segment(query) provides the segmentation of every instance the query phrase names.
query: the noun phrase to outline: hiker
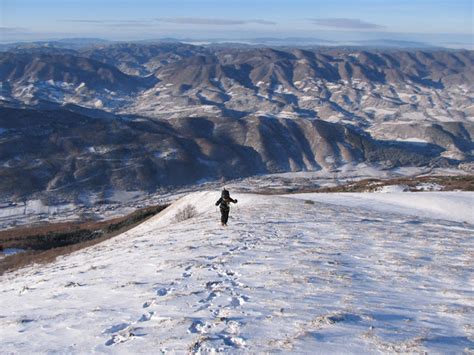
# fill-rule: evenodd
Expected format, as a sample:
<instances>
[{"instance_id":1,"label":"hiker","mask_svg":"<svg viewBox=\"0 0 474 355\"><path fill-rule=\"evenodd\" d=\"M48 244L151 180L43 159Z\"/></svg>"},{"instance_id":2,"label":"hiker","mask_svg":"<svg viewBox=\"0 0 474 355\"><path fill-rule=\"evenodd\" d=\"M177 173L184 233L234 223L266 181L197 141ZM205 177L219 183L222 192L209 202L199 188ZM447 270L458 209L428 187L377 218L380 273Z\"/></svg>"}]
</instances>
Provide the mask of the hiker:
<instances>
[{"instance_id":1,"label":"hiker","mask_svg":"<svg viewBox=\"0 0 474 355\"><path fill-rule=\"evenodd\" d=\"M230 207L230 203L238 203L237 199L231 199L229 191L224 188L221 194L221 198L215 203L216 207L220 205L221 216L221 220L222 226L227 226L227 223L229 215Z\"/></svg>"}]
</instances>

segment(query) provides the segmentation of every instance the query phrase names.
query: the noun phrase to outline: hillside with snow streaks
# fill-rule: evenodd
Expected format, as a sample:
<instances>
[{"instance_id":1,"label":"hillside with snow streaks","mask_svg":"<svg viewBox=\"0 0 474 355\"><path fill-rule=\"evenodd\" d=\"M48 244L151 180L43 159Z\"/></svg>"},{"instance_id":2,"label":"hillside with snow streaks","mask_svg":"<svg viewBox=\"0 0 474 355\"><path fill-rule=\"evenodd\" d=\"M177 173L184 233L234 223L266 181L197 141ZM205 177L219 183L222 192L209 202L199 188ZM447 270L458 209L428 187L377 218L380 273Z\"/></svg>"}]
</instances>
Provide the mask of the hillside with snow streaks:
<instances>
[{"instance_id":1,"label":"hillside with snow streaks","mask_svg":"<svg viewBox=\"0 0 474 355\"><path fill-rule=\"evenodd\" d=\"M0 47L0 204L24 206L26 200L41 200L47 206L71 204L94 214L93 201L115 204L115 195L133 191L129 196L169 193L184 187L207 182L245 178L263 174L314 171L334 172L345 165L365 163L379 170L411 167L465 169L474 159L474 52L469 50L354 48L240 46L235 44L196 46L186 43L101 43L79 48L51 43L41 45ZM133 197L121 199L126 203L133 203Z\"/></svg>"},{"instance_id":2,"label":"hillside with snow streaks","mask_svg":"<svg viewBox=\"0 0 474 355\"><path fill-rule=\"evenodd\" d=\"M220 351L243 352L270 352L279 350L296 352L343 353L415 352L454 353L474 351L473 298L473 223L451 220L447 213L444 218L416 217L390 210L383 193L374 204L386 207L383 211L344 203L341 198L336 205L315 201L314 195L282 196L236 195L240 202L232 208L229 228L218 226L218 212L213 204L219 196L219 192L202 192L187 195L157 216L114 239L65 257L50 265L37 266L4 275L0 278L2 353L55 352L195 352ZM189 220L178 223L174 221L175 212L188 204L196 206L199 215ZM460 202L462 207L473 206L474 193L444 194L442 198ZM418 207L417 199L432 196L432 204L441 201L434 193L406 193L406 200Z\"/></svg>"}]
</instances>

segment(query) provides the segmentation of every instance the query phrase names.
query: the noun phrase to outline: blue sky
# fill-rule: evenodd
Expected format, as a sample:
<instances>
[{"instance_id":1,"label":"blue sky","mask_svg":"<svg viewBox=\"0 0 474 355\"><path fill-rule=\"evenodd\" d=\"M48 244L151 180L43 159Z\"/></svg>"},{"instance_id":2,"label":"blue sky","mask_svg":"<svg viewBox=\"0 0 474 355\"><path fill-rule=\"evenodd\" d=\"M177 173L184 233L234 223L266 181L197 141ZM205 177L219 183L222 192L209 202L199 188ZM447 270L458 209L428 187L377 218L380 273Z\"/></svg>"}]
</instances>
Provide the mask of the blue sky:
<instances>
[{"instance_id":1,"label":"blue sky","mask_svg":"<svg viewBox=\"0 0 474 355\"><path fill-rule=\"evenodd\" d=\"M438 42L449 41L473 42L473 0L325 0L164 0L0 0L0 41L5 41L73 37L100 37L110 39L145 39L165 37L190 38L217 38L240 39L258 37L314 37L336 40L387 38Z\"/></svg>"}]
</instances>

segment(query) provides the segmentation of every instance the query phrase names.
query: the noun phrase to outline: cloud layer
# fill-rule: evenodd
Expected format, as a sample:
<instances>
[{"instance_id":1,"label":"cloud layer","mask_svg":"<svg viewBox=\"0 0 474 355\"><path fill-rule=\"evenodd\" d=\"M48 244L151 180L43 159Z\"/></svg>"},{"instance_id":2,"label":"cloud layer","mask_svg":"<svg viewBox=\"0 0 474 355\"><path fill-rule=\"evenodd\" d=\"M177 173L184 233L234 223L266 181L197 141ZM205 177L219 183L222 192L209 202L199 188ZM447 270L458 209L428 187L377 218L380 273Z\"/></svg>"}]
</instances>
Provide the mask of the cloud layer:
<instances>
[{"instance_id":1,"label":"cloud layer","mask_svg":"<svg viewBox=\"0 0 474 355\"><path fill-rule=\"evenodd\" d=\"M152 20L110 20L88 19L72 19L68 20L61 20L61 22L81 23L86 24L103 27L126 27L133 28L148 27L152 26L157 23Z\"/></svg>"},{"instance_id":2,"label":"cloud layer","mask_svg":"<svg viewBox=\"0 0 474 355\"><path fill-rule=\"evenodd\" d=\"M342 18L317 18L315 19L309 19L309 21L316 25L326 27L336 28L351 29L359 29L363 30L368 29L381 29L386 27L384 26L373 23L367 22L360 19Z\"/></svg>"},{"instance_id":3,"label":"cloud layer","mask_svg":"<svg viewBox=\"0 0 474 355\"><path fill-rule=\"evenodd\" d=\"M27 29L26 28L16 27L1 27L0 25L0 34L5 34L18 33L22 33L27 31Z\"/></svg>"},{"instance_id":4,"label":"cloud layer","mask_svg":"<svg viewBox=\"0 0 474 355\"><path fill-rule=\"evenodd\" d=\"M60 22L64 22L88 24L95 26L106 27L130 27L128 28L136 27L138 28L156 26L160 24L175 24L201 26L230 26L251 24L255 24L267 26L276 25L277 23L272 21L261 19L233 19L211 18L178 17L167 18L163 17L163 18L132 20L111 20L89 19L67 19L59 20Z\"/></svg>"},{"instance_id":5,"label":"cloud layer","mask_svg":"<svg viewBox=\"0 0 474 355\"><path fill-rule=\"evenodd\" d=\"M236 19L199 18L183 18L180 17L176 18L157 18L156 20L160 22L169 23L179 24L200 25L208 25L225 26L240 25L249 24L272 25L276 25L276 22L260 19L252 19L248 20Z\"/></svg>"}]
</instances>

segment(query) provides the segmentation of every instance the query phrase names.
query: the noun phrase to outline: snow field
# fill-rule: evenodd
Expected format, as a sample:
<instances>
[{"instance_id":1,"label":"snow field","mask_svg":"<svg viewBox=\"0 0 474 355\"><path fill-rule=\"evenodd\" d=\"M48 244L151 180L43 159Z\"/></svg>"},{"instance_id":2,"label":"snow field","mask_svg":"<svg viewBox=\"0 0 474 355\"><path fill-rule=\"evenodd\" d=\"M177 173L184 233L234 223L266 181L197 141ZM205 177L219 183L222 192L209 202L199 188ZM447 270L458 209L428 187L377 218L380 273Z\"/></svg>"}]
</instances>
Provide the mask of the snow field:
<instances>
[{"instance_id":1,"label":"snow field","mask_svg":"<svg viewBox=\"0 0 474 355\"><path fill-rule=\"evenodd\" d=\"M472 256L474 228L472 224L400 214L396 211L379 211L319 202L304 194L297 198L235 194L240 203L232 206L229 228L219 227L219 214L214 205L220 192L200 192L185 196L160 214L116 238L63 258L52 264L34 267L7 274L0 278L2 352L134 353L183 352L205 353L217 351L244 352L273 352L279 350L301 353L355 353L410 352L456 353L474 350L472 314L474 307L472 284L473 278ZM174 215L187 204L195 205L197 217L179 223L175 222Z\"/></svg>"},{"instance_id":2,"label":"snow field","mask_svg":"<svg viewBox=\"0 0 474 355\"><path fill-rule=\"evenodd\" d=\"M302 199L308 199L321 202L384 212L394 212L406 215L429 217L474 224L474 192L416 192L412 193L408 192L402 192L404 188L402 184L382 187L381 193L315 193L288 195L288 197Z\"/></svg>"}]
</instances>

